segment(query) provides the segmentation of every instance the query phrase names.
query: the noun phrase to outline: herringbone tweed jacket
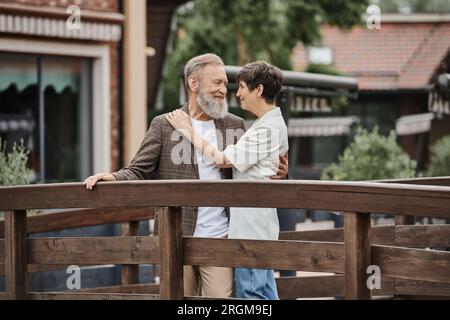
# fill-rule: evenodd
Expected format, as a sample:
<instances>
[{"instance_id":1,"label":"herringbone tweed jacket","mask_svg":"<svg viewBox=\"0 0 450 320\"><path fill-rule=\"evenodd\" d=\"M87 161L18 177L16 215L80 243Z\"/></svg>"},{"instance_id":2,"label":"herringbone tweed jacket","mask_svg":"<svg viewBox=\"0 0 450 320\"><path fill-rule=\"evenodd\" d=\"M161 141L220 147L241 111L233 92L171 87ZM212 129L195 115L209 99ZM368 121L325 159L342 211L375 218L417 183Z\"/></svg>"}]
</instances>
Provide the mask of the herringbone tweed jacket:
<instances>
[{"instance_id":1,"label":"herringbone tweed jacket","mask_svg":"<svg viewBox=\"0 0 450 320\"><path fill-rule=\"evenodd\" d=\"M134 157L129 165L116 172L112 173L117 181L130 180L139 180L158 179L162 180L181 179L199 179L198 167L194 148L187 139L172 141L172 135L175 131L165 118L165 115L161 115L154 118L144 139L137 153ZM224 119L215 120L216 129L222 133L221 138L218 134L218 139L222 138L223 142L218 141L218 148L222 150L226 148L230 143L236 143L242 135L245 130L244 120L232 114L228 114ZM182 208L183 220L183 232L184 236L192 236L196 227L198 208ZM189 163L183 163L175 164L171 157L173 148L176 146L180 150L180 143L189 144L182 147L183 150L188 150ZM222 179L232 179L232 174L231 169L221 169ZM234 139L227 139L226 130L232 129L235 133ZM158 235L158 212L156 212L154 230ZM186 103L181 109L188 113L188 106Z\"/></svg>"}]
</instances>

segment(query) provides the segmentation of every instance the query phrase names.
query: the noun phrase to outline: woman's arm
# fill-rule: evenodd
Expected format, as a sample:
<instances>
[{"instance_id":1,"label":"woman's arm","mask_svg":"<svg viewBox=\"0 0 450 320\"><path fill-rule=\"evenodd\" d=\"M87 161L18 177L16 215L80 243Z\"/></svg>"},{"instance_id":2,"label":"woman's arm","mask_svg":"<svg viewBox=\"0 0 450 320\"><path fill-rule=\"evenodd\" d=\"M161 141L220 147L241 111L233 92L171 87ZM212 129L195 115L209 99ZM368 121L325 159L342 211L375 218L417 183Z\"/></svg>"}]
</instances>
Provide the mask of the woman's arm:
<instances>
[{"instance_id":1,"label":"woman's arm","mask_svg":"<svg viewBox=\"0 0 450 320\"><path fill-rule=\"evenodd\" d=\"M231 168L232 164L228 161L223 153L203 139L200 135L196 133L191 124L189 115L182 111L178 109L165 115L168 121L173 127L184 135L193 145L196 149L200 151L218 167L221 168Z\"/></svg>"}]
</instances>

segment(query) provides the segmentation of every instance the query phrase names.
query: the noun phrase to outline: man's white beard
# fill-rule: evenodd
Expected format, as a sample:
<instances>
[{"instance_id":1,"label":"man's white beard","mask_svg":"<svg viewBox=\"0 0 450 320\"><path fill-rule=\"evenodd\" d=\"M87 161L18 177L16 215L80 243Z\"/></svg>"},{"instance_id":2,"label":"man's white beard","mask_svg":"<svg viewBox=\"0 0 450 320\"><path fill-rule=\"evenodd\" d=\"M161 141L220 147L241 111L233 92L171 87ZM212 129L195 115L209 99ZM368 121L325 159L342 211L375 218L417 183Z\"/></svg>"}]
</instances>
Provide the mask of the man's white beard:
<instances>
[{"instance_id":1,"label":"man's white beard","mask_svg":"<svg viewBox=\"0 0 450 320\"><path fill-rule=\"evenodd\" d=\"M218 100L201 90L200 91L197 98L197 103L206 114L210 117L214 119L223 119L227 115L228 111L228 104L225 98L222 100Z\"/></svg>"}]
</instances>

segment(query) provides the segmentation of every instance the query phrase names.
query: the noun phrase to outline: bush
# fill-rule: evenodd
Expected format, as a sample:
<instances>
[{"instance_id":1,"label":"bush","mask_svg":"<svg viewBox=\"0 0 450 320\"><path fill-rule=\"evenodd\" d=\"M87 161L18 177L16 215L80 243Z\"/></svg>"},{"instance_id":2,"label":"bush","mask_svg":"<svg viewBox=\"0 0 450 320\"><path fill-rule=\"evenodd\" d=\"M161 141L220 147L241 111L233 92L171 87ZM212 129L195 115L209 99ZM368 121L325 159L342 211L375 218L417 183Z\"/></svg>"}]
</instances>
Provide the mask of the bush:
<instances>
[{"instance_id":1,"label":"bush","mask_svg":"<svg viewBox=\"0 0 450 320\"><path fill-rule=\"evenodd\" d=\"M431 159L429 169L429 176L450 176L450 136L445 136L434 143L430 150L431 152Z\"/></svg>"},{"instance_id":2,"label":"bush","mask_svg":"<svg viewBox=\"0 0 450 320\"><path fill-rule=\"evenodd\" d=\"M354 181L403 178L410 178L415 176L416 162L410 159L397 143L395 134L392 130L387 137L379 135L377 126L371 133L362 128L358 128L354 142L347 147L343 154L339 158L339 163L326 167L322 173L321 180L341 180Z\"/></svg>"},{"instance_id":3,"label":"bush","mask_svg":"<svg viewBox=\"0 0 450 320\"><path fill-rule=\"evenodd\" d=\"M22 140L19 146L15 143L13 144L12 152L6 154L6 144L0 138L0 186L23 185L29 184L31 176L31 171L27 168L27 164L29 152L23 145L23 141ZM4 213L0 212L0 219L3 219L3 214Z\"/></svg>"},{"instance_id":4,"label":"bush","mask_svg":"<svg viewBox=\"0 0 450 320\"><path fill-rule=\"evenodd\" d=\"M23 140L21 140L19 147L15 142L13 146L12 152L6 154L6 143L3 143L0 138L0 186L21 185L25 185L29 184L31 176L31 171L27 168L27 164L29 152L23 145Z\"/></svg>"}]
</instances>

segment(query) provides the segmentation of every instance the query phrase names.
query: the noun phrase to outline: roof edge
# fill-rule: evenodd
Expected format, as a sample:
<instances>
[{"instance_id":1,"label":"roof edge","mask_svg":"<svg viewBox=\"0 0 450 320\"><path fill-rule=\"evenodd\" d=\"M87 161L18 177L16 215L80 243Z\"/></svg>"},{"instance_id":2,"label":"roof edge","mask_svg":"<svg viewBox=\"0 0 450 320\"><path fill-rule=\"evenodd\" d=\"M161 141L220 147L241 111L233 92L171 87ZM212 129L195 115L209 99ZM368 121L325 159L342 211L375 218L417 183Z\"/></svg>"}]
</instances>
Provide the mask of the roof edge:
<instances>
[{"instance_id":1,"label":"roof edge","mask_svg":"<svg viewBox=\"0 0 450 320\"><path fill-rule=\"evenodd\" d=\"M421 14L408 14L386 13L381 13L381 23L435 23L450 22L450 14L429 14L425 13ZM368 17L369 16L365 15L364 20Z\"/></svg>"}]
</instances>

